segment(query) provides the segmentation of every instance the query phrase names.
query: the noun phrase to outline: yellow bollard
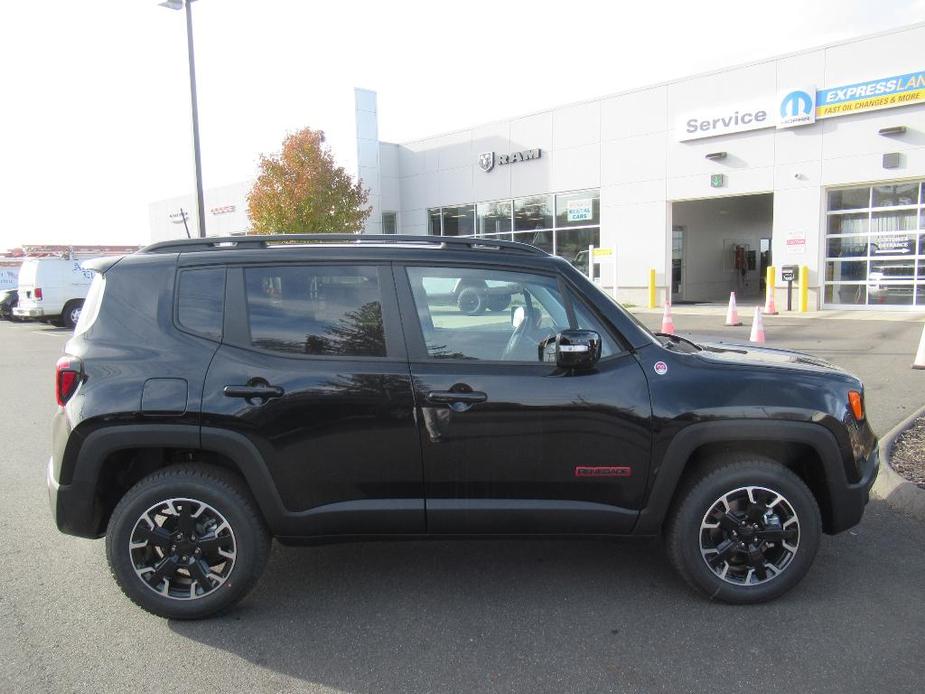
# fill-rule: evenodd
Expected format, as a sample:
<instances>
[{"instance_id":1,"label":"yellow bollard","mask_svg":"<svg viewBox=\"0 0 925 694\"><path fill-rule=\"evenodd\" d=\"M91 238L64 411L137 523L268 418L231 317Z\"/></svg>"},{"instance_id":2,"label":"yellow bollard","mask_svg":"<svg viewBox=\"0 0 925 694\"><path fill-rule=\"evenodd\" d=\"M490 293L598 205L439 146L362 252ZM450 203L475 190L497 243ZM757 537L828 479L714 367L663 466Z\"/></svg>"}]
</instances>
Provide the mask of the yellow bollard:
<instances>
[{"instance_id":1,"label":"yellow bollard","mask_svg":"<svg viewBox=\"0 0 925 694\"><path fill-rule=\"evenodd\" d=\"M656 307L656 272L655 268L650 268L649 273L648 296L648 308L652 309Z\"/></svg>"},{"instance_id":2,"label":"yellow bollard","mask_svg":"<svg viewBox=\"0 0 925 694\"><path fill-rule=\"evenodd\" d=\"M775 292L775 278L776 268L773 266L768 266L766 270L766 291L765 314L769 314L772 304L771 300Z\"/></svg>"},{"instance_id":3,"label":"yellow bollard","mask_svg":"<svg viewBox=\"0 0 925 694\"><path fill-rule=\"evenodd\" d=\"M800 266L799 287L799 312L807 312L808 308L809 269L806 265Z\"/></svg>"}]
</instances>

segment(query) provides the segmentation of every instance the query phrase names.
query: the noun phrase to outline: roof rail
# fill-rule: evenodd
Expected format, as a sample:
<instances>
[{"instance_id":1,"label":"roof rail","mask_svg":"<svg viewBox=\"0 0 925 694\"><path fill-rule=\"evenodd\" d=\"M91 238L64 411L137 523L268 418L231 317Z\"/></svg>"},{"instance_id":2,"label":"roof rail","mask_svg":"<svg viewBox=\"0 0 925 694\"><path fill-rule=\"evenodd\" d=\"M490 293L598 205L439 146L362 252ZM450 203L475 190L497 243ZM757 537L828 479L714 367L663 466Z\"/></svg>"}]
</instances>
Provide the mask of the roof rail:
<instances>
[{"instance_id":1,"label":"roof rail","mask_svg":"<svg viewBox=\"0 0 925 694\"><path fill-rule=\"evenodd\" d=\"M444 248L453 247L465 247L475 249L503 250L535 255L548 255L545 251L525 243L475 237L456 237L417 235L338 234L295 234L255 235L172 240L155 243L140 249L138 253L158 253L207 251L216 250L249 250L294 245L294 242L369 245L399 244L422 245Z\"/></svg>"}]
</instances>

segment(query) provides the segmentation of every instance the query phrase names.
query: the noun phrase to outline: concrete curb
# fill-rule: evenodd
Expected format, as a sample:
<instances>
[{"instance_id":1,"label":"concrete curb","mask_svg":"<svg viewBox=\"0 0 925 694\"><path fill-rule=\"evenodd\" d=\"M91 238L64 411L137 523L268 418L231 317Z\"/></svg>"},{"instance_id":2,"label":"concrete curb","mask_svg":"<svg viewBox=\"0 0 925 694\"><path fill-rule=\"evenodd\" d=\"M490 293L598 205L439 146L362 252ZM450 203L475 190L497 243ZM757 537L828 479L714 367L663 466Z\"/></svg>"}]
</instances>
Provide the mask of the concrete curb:
<instances>
[{"instance_id":1,"label":"concrete curb","mask_svg":"<svg viewBox=\"0 0 925 694\"><path fill-rule=\"evenodd\" d=\"M880 439L879 448L881 465L878 477L871 491L873 497L886 501L890 506L907 513L925 522L925 491L907 480L893 470L889 462L893 446L897 438L912 425L914 421L925 414L925 405L895 427Z\"/></svg>"}]
</instances>

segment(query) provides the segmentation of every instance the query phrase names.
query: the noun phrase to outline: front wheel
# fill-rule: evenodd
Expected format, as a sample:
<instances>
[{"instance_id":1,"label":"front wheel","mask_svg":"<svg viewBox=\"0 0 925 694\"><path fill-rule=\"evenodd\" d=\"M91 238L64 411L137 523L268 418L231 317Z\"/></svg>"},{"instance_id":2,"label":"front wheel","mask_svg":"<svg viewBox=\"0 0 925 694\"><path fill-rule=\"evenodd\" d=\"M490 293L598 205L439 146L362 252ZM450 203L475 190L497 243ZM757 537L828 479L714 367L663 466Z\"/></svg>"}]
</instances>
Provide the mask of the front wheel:
<instances>
[{"instance_id":1,"label":"front wheel","mask_svg":"<svg viewBox=\"0 0 925 694\"><path fill-rule=\"evenodd\" d=\"M145 610L162 617L182 619L202 618L229 608L245 596L258 580L268 557L270 542L269 533L247 490L238 478L220 469L196 465L184 465L161 470L140 481L125 494L112 514L106 534L106 551L112 574L127 597Z\"/></svg>"},{"instance_id":2,"label":"front wheel","mask_svg":"<svg viewBox=\"0 0 925 694\"><path fill-rule=\"evenodd\" d=\"M778 597L796 585L808 572L817 551L821 534L821 519L817 502L805 483L790 470L771 460L753 456L740 456L710 469L691 482L668 522L666 536L669 558L682 577L692 586L713 599L739 604L763 602Z\"/></svg>"}]
</instances>

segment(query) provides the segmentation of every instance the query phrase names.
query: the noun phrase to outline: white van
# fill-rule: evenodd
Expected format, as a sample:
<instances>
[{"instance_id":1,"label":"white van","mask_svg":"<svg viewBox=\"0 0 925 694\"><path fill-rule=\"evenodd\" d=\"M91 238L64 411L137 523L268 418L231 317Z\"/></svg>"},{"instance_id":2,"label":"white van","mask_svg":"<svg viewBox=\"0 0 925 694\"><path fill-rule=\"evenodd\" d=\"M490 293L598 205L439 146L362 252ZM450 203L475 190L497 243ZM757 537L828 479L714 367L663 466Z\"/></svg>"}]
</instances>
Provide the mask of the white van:
<instances>
[{"instance_id":1,"label":"white van","mask_svg":"<svg viewBox=\"0 0 925 694\"><path fill-rule=\"evenodd\" d=\"M31 320L37 320L71 328L75 326L92 280L93 272L81 268L81 261L55 258L35 258L24 260L19 272L18 305L12 310L15 317Z\"/></svg>"}]
</instances>

